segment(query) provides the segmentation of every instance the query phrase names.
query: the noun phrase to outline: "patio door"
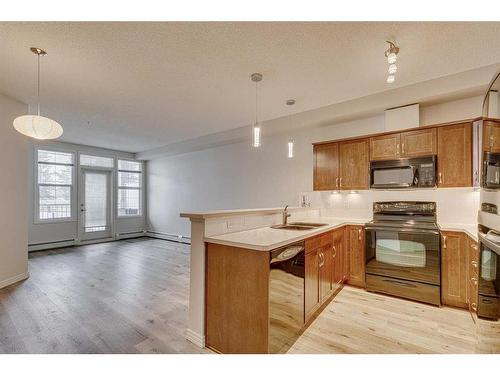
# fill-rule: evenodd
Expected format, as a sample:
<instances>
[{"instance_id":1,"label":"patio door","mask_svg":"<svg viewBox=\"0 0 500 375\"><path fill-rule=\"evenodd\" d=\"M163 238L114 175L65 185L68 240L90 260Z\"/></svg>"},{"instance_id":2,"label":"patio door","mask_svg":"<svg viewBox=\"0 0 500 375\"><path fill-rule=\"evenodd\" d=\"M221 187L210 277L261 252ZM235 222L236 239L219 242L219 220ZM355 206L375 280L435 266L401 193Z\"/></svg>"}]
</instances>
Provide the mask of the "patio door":
<instances>
[{"instance_id":1,"label":"patio door","mask_svg":"<svg viewBox=\"0 0 500 375\"><path fill-rule=\"evenodd\" d=\"M112 237L112 224L111 220L112 206L111 194L112 190L111 185L111 170L105 170L86 168L82 168L80 182L80 216L79 225L80 241L92 240Z\"/></svg>"}]
</instances>

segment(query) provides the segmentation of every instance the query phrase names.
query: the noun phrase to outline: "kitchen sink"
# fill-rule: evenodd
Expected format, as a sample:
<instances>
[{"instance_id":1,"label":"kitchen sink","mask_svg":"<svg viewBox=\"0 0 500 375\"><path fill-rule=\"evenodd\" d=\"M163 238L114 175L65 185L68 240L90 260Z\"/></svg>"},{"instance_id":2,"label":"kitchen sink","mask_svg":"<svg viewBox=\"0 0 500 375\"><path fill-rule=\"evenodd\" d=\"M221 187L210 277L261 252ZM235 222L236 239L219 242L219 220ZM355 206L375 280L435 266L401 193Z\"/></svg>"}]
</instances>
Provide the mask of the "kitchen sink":
<instances>
[{"instance_id":1,"label":"kitchen sink","mask_svg":"<svg viewBox=\"0 0 500 375\"><path fill-rule=\"evenodd\" d=\"M318 223L314 223L296 222L292 222L294 223L275 225L274 225L270 227L274 229L295 230L309 230L324 226L328 224Z\"/></svg>"}]
</instances>

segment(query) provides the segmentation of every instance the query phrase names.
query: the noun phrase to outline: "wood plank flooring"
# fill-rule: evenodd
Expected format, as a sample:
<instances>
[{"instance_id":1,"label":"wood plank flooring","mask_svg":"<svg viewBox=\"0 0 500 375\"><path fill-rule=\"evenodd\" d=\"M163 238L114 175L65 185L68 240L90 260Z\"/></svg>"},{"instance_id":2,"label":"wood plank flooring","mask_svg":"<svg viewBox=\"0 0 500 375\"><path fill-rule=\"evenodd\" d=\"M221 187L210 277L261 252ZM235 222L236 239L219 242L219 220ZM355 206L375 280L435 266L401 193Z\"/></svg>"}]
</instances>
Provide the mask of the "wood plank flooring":
<instances>
[{"instance_id":1,"label":"wood plank flooring","mask_svg":"<svg viewBox=\"0 0 500 375\"><path fill-rule=\"evenodd\" d=\"M137 239L46 251L30 254L29 267L31 276L28 280L0 290L0 353L208 353L185 339L189 285L189 246L157 239ZM500 323L480 321L476 326L467 311L449 308L440 308L375 294L351 287L345 287L290 349L291 353L500 353Z\"/></svg>"}]
</instances>

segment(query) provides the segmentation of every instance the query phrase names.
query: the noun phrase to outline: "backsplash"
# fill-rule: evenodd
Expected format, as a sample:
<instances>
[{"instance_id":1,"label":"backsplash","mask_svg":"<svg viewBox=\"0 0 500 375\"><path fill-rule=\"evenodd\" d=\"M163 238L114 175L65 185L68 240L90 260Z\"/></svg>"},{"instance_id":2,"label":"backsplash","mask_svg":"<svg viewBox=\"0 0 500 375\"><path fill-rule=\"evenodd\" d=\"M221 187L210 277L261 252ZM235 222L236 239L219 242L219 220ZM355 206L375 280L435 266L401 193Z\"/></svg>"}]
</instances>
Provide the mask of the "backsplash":
<instances>
[{"instance_id":1,"label":"backsplash","mask_svg":"<svg viewBox=\"0 0 500 375\"><path fill-rule=\"evenodd\" d=\"M450 224L476 224L480 201L480 192L470 188L450 188L448 189L432 189L426 190L422 189L410 190L365 190L354 192L345 191L341 192L304 192L300 194L299 204L302 200L302 195L306 195L306 202L310 203L312 207L319 207L322 215L350 219L362 219L371 220L373 202L382 201L432 201L437 203L438 222Z\"/></svg>"}]
</instances>

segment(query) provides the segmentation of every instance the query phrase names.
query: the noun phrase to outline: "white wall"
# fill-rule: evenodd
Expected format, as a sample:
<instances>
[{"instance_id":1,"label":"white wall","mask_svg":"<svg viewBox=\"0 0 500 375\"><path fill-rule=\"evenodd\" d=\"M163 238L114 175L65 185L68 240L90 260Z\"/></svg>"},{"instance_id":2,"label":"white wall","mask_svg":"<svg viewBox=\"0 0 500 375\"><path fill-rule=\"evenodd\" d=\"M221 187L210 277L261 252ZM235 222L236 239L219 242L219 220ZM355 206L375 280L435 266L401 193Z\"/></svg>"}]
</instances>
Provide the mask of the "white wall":
<instances>
[{"instance_id":1,"label":"white wall","mask_svg":"<svg viewBox=\"0 0 500 375\"><path fill-rule=\"evenodd\" d=\"M66 222L44 223L37 223L34 218L35 206L34 198L35 178L36 169L34 166L35 157L34 152L36 146L65 151L73 151L78 158L78 153L119 158L133 159L134 155L131 153L73 144L53 141L51 142L37 142L30 145L28 161L29 167L28 188L29 186L28 212L29 244L31 249L38 249L40 244L45 244L63 241L73 241L77 239L78 235L78 227L77 196L76 191L78 184L78 173L76 173L76 178L74 184L74 193L72 199L72 209L75 213L75 220ZM120 218L116 217L116 210L114 210L115 230L115 234L119 235L125 233L144 231L146 224L147 207L144 203L142 217Z\"/></svg>"},{"instance_id":2,"label":"white wall","mask_svg":"<svg viewBox=\"0 0 500 375\"><path fill-rule=\"evenodd\" d=\"M27 107L23 104L0 94L0 169L1 173L0 184L0 206L2 210L0 217L0 288L27 277L28 273L27 254L28 233L27 226L27 207L26 200L28 193L27 188L28 168L27 164L28 146L27 138L16 132L12 126L14 118L27 112Z\"/></svg>"},{"instance_id":3,"label":"white wall","mask_svg":"<svg viewBox=\"0 0 500 375\"><path fill-rule=\"evenodd\" d=\"M249 143L240 143L148 161L148 230L169 234L190 235L189 220L178 218L181 211L196 211L222 209L272 207L299 204L300 192L310 192L312 188L312 143L318 141L343 138L380 132L384 132L384 114L377 116L344 123L300 130L292 134L280 134L268 138L263 127L263 140L261 149L253 149ZM478 97L420 108L420 124L428 124L445 122L481 116L481 105ZM441 200L440 207L449 208L454 196L468 193L460 192L447 194L437 191L427 196L430 200ZM286 157L287 139L292 136L295 140L295 156L292 160ZM385 196L410 200L422 193L407 192L403 195L392 193ZM360 193L357 200L367 203L375 199L372 192ZM345 194L339 194L341 202L355 199ZM330 207L320 198L313 198L315 202L326 208ZM343 216L355 213L352 209L334 214ZM371 216L371 211L364 211L363 215ZM473 201L473 194L470 190L468 197ZM465 210L464 217L469 217L469 211ZM370 208L370 203L362 206ZM456 189L445 189L449 192Z\"/></svg>"}]
</instances>

